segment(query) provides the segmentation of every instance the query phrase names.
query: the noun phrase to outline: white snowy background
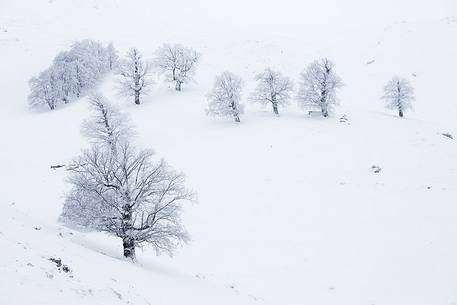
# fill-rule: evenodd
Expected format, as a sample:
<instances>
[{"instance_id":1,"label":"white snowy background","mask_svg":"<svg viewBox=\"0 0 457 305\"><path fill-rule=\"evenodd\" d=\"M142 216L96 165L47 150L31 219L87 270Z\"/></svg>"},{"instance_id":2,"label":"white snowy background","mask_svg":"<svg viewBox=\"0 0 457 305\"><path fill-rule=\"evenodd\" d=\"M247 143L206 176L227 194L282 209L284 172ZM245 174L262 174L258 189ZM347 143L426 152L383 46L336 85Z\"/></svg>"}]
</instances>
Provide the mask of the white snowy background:
<instances>
[{"instance_id":1,"label":"white snowy background","mask_svg":"<svg viewBox=\"0 0 457 305\"><path fill-rule=\"evenodd\" d=\"M0 0L0 305L116 304L207 305L221 304L312 305L456 305L457 301L457 142L441 135L446 132L457 137L457 4L455 0L419 1L388 0L262 1L32 0ZM189 187L198 192L199 202L185 209L184 222L193 239L172 258L155 256L151 248L139 251L137 264L123 260L120 241L100 233L77 233L57 223L66 189L65 170L50 170L50 164L66 164L88 144L80 134L80 124L89 114L85 97L49 113L27 109L28 79L50 66L53 57L76 41L86 38L113 43L122 55L131 47L138 47L148 59L163 42L180 42L203 53L194 84L184 86L180 94L159 79L141 106L116 95L112 75L99 85L99 90L130 115L137 130L137 143L152 148L172 165L186 173ZM313 60L323 57L331 58L344 82L336 112L331 118L308 117L294 105L281 111L279 119L266 109L248 103L246 98L254 85L253 77L267 66L275 67L296 81L300 72ZM242 76L246 84L244 95L246 111L238 125L229 120L206 117L204 109L215 75L227 69ZM385 108L380 98L384 84L395 74L410 79L416 91L415 111L401 119ZM60 272L50 257L61 258L72 273ZM381 173L373 173L371 165L381 166ZM349 122L338 121L345 113Z\"/></svg>"}]
</instances>

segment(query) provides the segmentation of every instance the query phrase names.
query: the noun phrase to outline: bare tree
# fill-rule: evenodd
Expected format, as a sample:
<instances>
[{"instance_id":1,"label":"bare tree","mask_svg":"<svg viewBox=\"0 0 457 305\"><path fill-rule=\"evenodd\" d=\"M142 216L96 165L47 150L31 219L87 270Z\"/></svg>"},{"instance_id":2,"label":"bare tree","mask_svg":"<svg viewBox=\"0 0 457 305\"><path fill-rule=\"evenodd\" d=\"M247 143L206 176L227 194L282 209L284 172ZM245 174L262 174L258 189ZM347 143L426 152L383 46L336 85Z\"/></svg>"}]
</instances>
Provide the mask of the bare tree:
<instances>
[{"instance_id":1,"label":"bare tree","mask_svg":"<svg viewBox=\"0 0 457 305\"><path fill-rule=\"evenodd\" d=\"M155 62L161 72L165 74L168 80L175 83L175 87L176 91L181 91L182 84L191 81L195 73L196 66L200 58L200 54L191 48L187 48L180 44L164 44L156 53L156 57Z\"/></svg>"},{"instance_id":2,"label":"bare tree","mask_svg":"<svg viewBox=\"0 0 457 305\"><path fill-rule=\"evenodd\" d=\"M251 93L250 100L253 102L259 103L262 105L271 104L273 108L273 112L277 115L279 115L278 109L278 105L283 106L289 104L290 94L293 89L293 85L289 78L284 76L279 72L275 71L270 68L266 68L262 73L258 74L255 78L257 82L257 86L252 94Z\"/></svg>"},{"instance_id":3,"label":"bare tree","mask_svg":"<svg viewBox=\"0 0 457 305\"><path fill-rule=\"evenodd\" d=\"M403 117L406 110L412 109L412 103L415 99L414 94L414 90L411 84L407 79L395 77L388 82L384 88L384 94L382 98L386 101L386 107L390 109L397 109L400 117Z\"/></svg>"},{"instance_id":4,"label":"bare tree","mask_svg":"<svg viewBox=\"0 0 457 305\"><path fill-rule=\"evenodd\" d=\"M30 79L29 84L31 91L28 97L29 106L33 107L41 105L46 105L51 110L55 109L61 97L56 76L50 68L41 73L38 77L34 77Z\"/></svg>"},{"instance_id":5,"label":"bare tree","mask_svg":"<svg viewBox=\"0 0 457 305\"><path fill-rule=\"evenodd\" d=\"M172 170L163 160L154 161L152 150L136 150L124 135L124 131L128 130L125 123L105 102L103 98L94 98L92 102L95 122L85 124L86 135L92 136L95 141L92 146L75 159L66 169L70 172L68 182L73 186L66 198L60 220L67 225L79 228L106 232L122 239L124 257L135 260L135 249L146 244L152 245L158 254L165 252L171 254L176 247L188 240L188 235L181 222L180 216L182 205L194 198L194 194L185 188L183 175ZM89 128L95 129L88 133Z\"/></svg>"},{"instance_id":6,"label":"bare tree","mask_svg":"<svg viewBox=\"0 0 457 305\"><path fill-rule=\"evenodd\" d=\"M119 82L119 92L126 96L133 96L135 104L140 104L140 95L147 93L147 90L151 83L148 78L149 72L149 67L148 63L144 60L140 52L135 48L133 48L127 53L126 58L120 60L118 69L119 73L122 77Z\"/></svg>"},{"instance_id":7,"label":"bare tree","mask_svg":"<svg viewBox=\"0 0 457 305\"><path fill-rule=\"evenodd\" d=\"M241 93L243 86L243 82L241 78L234 74L226 71L216 77L212 92L207 96L208 100L208 107L206 111L208 115L219 116L230 116L234 118L235 122L240 122L239 115L243 113L243 105L240 104L241 97Z\"/></svg>"},{"instance_id":8,"label":"bare tree","mask_svg":"<svg viewBox=\"0 0 457 305\"><path fill-rule=\"evenodd\" d=\"M337 103L337 91L342 85L341 79L334 71L334 64L328 59L324 58L310 64L305 71L301 73L301 80L297 100L300 107L304 109L311 107L318 107L324 117L328 117L329 113Z\"/></svg>"},{"instance_id":9,"label":"bare tree","mask_svg":"<svg viewBox=\"0 0 457 305\"><path fill-rule=\"evenodd\" d=\"M95 93L89 96L89 100L92 116L88 119L83 121L82 128L82 133L95 143L105 144L115 150L118 143L133 134L133 130L129 123L127 116L120 112L102 95L98 93Z\"/></svg>"}]
</instances>

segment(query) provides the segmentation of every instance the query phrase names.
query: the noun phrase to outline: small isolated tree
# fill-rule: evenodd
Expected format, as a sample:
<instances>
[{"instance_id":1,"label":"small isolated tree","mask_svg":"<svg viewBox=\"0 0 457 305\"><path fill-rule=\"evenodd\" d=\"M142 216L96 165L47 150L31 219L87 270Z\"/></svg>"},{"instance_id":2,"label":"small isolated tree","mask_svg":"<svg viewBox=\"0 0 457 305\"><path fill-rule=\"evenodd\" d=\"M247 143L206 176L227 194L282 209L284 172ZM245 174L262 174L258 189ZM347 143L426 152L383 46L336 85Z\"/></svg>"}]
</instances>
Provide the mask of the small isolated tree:
<instances>
[{"instance_id":1,"label":"small isolated tree","mask_svg":"<svg viewBox=\"0 0 457 305\"><path fill-rule=\"evenodd\" d=\"M66 198L60 220L66 224L74 227L106 232L122 239L124 257L135 260L135 248L147 244L152 245L158 254L165 252L171 254L176 247L188 240L188 234L181 223L180 214L183 203L192 199L194 195L185 188L183 175L174 171L163 161L153 161L153 153L149 150L136 150L128 140L128 126L121 115L100 96L94 96L91 101L94 115L85 125L85 134L90 136L93 141L92 146L75 159L67 169L70 173L68 180L72 187Z\"/></svg>"},{"instance_id":2,"label":"small isolated tree","mask_svg":"<svg viewBox=\"0 0 457 305\"><path fill-rule=\"evenodd\" d=\"M262 73L258 74L255 78L257 82L257 86L254 91L251 95L250 100L253 102L259 103L262 105L271 104L273 108L273 112L277 115L279 115L278 109L278 105L283 106L289 104L290 94L293 89L293 85L289 78L284 76L279 72L275 71L270 68L266 68Z\"/></svg>"},{"instance_id":3,"label":"small isolated tree","mask_svg":"<svg viewBox=\"0 0 457 305\"><path fill-rule=\"evenodd\" d=\"M175 83L175 90L181 92L182 84L193 80L193 76L195 75L196 66L200 58L200 54L191 48L187 48L180 44L164 44L156 53L155 63L162 73L164 73L168 80Z\"/></svg>"},{"instance_id":4,"label":"small isolated tree","mask_svg":"<svg viewBox=\"0 0 457 305\"><path fill-rule=\"evenodd\" d=\"M208 115L219 116L229 116L234 118L235 122L240 122L239 115L243 113L243 105L240 104L241 97L241 93L243 86L243 82L241 78L234 74L226 71L216 77L212 92L207 96L208 100L208 107L206 111Z\"/></svg>"},{"instance_id":5,"label":"small isolated tree","mask_svg":"<svg viewBox=\"0 0 457 305\"><path fill-rule=\"evenodd\" d=\"M337 91L342 85L341 79L334 71L334 64L328 59L325 58L320 60L315 61L309 65L305 71L301 73L301 81L299 84L299 90L297 98L299 106L303 109L312 108L319 108L323 116L327 117L337 103Z\"/></svg>"},{"instance_id":6,"label":"small isolated tree","mask_svg":"<svg viewBox=\"0 0 457 305\"><path fill-rule=\"evenodd\" d=\"M119 91L122 95L127 96L133 96L135 104L140 104L140 96L147 93L147 90L151 83L148 78L149 72L149 67L148 63L144 60L140 52L135 48L133 48L127 53L126 58L120 60L118 70L121 77L119 84Z\"/></svg>"},{"instance_id":7,"label":"small isolated tree","mask_svg":"<svg viewBox=\"0 0 457 305\"><path fill-rule=\"evenodd\" d=\"M388 82L384 88L384 94L382 98L386 101L386 107L390 109L394 109L398 110L399 116L403 117L406 110L412 109L412 103L415 99L414 94L414 90L411 84L407 79L395 77Z\"/></svg>"}]
</instances>

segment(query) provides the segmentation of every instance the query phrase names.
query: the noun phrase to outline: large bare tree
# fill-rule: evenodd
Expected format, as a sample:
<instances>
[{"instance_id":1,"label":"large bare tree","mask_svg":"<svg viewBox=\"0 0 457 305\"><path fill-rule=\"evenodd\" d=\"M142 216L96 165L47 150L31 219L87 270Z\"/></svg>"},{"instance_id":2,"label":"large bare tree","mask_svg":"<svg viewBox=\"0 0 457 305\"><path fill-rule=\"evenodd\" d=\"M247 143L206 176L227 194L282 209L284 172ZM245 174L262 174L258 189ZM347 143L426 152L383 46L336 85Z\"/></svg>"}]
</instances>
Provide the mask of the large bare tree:
<instances>
[{"instance_id":1,"label":"large bare tree","mask_svg":"<svg viewBox=\"0 0 457 305\"><path fill-rule=\"evenodd\" d=\"M66 197L61 217L63 222L71 226L106 232L122 239L124 257L135 260L135 248L150 244L158 253L165 252L171 254L176 247L188 240L188 235L181 221L181 209L183 204L193 199L194 195L184 187L184 176L170 168L164 160L155 160L151 150L137 150L129 141L124 132L126 128L121 116L104 100L99 99L93 108L95 121L91 124L86 123L84 132L95 140L90 148L83 151L67 168L70 174L68 180L72 187ZM93 132L89 133L89 128L94 128Z\"/></svg>"}]
</instances>

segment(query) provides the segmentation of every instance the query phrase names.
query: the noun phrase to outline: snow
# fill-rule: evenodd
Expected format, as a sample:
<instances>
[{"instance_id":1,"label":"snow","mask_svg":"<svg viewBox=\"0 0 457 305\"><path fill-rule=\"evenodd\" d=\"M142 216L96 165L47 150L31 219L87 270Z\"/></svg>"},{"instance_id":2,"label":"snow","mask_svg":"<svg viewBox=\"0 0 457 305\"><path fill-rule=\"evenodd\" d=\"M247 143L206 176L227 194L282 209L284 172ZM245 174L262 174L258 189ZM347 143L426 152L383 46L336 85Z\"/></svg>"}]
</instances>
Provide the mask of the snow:
<instances>
[{"instance_id":1,"label":"snow","mask_svg":"<svg viewBox=\"0 0 457 305\"><path fill-rule=\"evenodd\" d=\"M222 4L205 0L156 2L152 1L64 0L6 1L0 3L0 104L0 128L2 171L0 182L0 304L192 304L316 304L449 305L457 302L457 224L455 220L457 191L457 142L441 134L457 135L457 106L454 95L457 43L456 7L454 1L402 1L396 12L389 14L394 1L375 1L372 7L358 0L350 0L344 6L335 0L326 0L308 8L293 0L283 2L289 10L272 3L263 7L270 18L275 11L283 19L273 20L255 14L260 2L254 1L243 7L241 0ZM88 38L113 43L123 53L135 46L148 58L163 42L182 43L202 53L194 84L189 84L178 94L171 85L158 81L140 107L116 94L112 75L100 85L100 91L131 116L140 146L149 147L186 175L189 187L198 192L198 202L185 210L184 220L193 240L172 258L155 256L151 248L139 253L137 265L122 259L120 241L102 234L75 232L56 223L67 188L64 169L50 170L51 165L68 163L87 143L80 134L80 123L90 114L85 98L51 112L27 109L28 79L48 67L55 55L76 40ZM313 60L325 56L331 58L345 85L341 90L340 104L332 118L310 117L293 104L275 117L268 106L263 109L246 101L255 85L254 76L270 65L297 82L299 73ZM215 75L227 69L243 77L245 112L239 125L228 119L207 117L204 112ZM416 94L415 111L400 119L381 102L383 85L396 74L410 79ZM70 274L59 270L49 258L59 258L72 269ZM331 7L323 22L312 12ZM383 169L374 174L372 165ZM338 120L346 113L348 122Z\"/></svg>"}]
</instances>

